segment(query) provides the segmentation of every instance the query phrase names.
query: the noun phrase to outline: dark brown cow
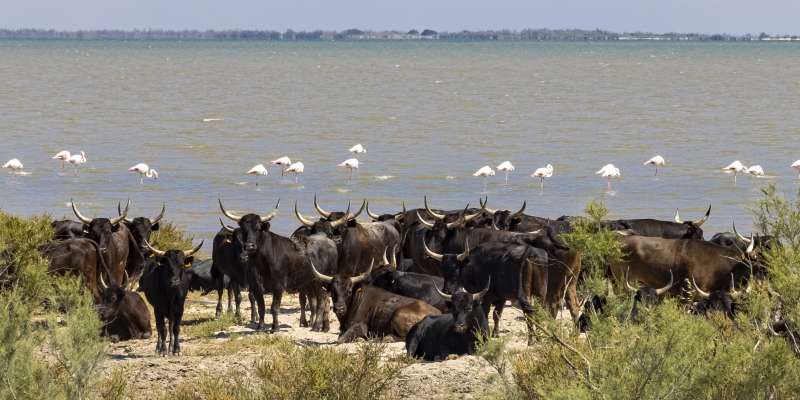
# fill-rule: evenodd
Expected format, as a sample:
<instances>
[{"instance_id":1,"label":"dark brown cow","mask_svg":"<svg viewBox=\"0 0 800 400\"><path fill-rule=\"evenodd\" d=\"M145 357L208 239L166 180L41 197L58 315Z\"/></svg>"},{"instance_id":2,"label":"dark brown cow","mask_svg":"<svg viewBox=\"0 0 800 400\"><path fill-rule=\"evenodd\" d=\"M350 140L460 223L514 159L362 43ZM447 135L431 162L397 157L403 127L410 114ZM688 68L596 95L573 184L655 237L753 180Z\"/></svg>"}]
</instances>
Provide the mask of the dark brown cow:
<instances>
[{"instance_id":1,"label":"dark brown cow","mask_svg":"<svg viewBox=\"0 0 800 400\"><path fill-rule=\"evenodd\" d=\"M128 202L121 216L112 219L104 218L87 218L80 213L75 202L71 200L72 209L79 221L84 223L87 238L94 240L97 244L114 282L122 282L126 270L130 276L137 276L141 274L144 262L128 267L128 261L132 245L136 246L133 237L127 227L122 223L126 216L131 202Z\"/></svg>"},{"instance_id":2,"label":"dark brown cow","mask_svg":"<svg viewBox=\"0 0 800 400\"><path fill-rule=\"evenodd\" d=\"M350 342L358 338L367 338L371 336L386 336L391 335L397 338L405 338L413 326L427 316L442 314L439 310L423 301L394 294L383 289L367 284L375 259L366 272L356 277L343 276L339 274L332 276L325 275L317 271L312 261L311 266L318 279L331 287L331 293L334 304L334 311L340 323L341 332L337 342L342 343Z\"/></svg>"},{"instance_id":3,"label":"dark brown cow","mask_svg":"<svg viewBox=\"0 0 800 400\"><path fill-rule=\"evenodd\" d=\"M621 279L628 271L631 281L636 280L649 287L663 287L669 282L671 272L678 283L688 279L694 279L700 289L708 292L716 290L728 290L732 273L737 283L749 279L750 271L749 262L754 253L752 244L743 252L701 240L691 239L667 239L654 237L632 236L625 232L618 232L625 255L622 260L611 263L610 268L614 278ZM681 285L674 285L671 293L676 294L680 289Z\"/></svg>"},{"instance_id":4,"label":"dark brown cow","mask_svg":"<svg viewBox=\"0 0 800 400\"><path fill-rule=\"evenodd\" d=\"M90 239L78 238L49 243L41 249L43 254L49 261L48 272L52 274L63 275L69 274L81 277L86 287L93 296L95 303L100 303L101 297L101 290L99 282L100 277L105 273L108 277L109 272L96 242Z\"/></svg>"}]
</instances>

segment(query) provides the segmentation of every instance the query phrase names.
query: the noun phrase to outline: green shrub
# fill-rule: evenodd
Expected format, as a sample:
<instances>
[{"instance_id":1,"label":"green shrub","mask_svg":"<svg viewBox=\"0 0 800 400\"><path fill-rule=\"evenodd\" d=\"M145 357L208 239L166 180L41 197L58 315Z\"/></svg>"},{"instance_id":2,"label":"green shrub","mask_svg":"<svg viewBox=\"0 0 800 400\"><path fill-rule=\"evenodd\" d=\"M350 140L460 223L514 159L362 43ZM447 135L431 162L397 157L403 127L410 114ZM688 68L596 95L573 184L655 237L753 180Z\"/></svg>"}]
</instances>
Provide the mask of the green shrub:
<instances>
[{"instance_id":1,"label":"green shrub","mask_svg":"<svg viewBox=\"0 0 800 400\"><path fill-rule=\"evenodd\" d=\"M52 238L53 232L50 226L51 219L47 216L42 216L24 219L0 212L0 288L7 288L14 287L18 294L35 303L43 301L51 289L51 281L47 273L47 262L41 255L38 249Z\"/></svg>"},{"instance_id":2,"label":"green shrub","mask_svg":"<svg viewBox=\"0 0 800 400\"><path fill-rule=\"evenodd\" d=\"M239 372L213 377L205 377L181 384L174 392L163 394L164 399L252 399L256 400L323 399L359 400L366 399L379 399L387 395L388 385L399 373L405 362L393 359L383 360L385 345L378 343L363 343L352 353L329 347L301 347L288 340L276 338L264 348L261 360L256 363L255 379L247 379Z\"/></svg>"},{"instance_id":3,"label":"green shrub","mask_svg":"<svg viewBox=\"0 0 800 400\"><path fill-rule=\"evenodd\" d=\"M151 237L151 245L160 250L169 250L171 249L186 250L190 249L194 247L192 243L193 237L188 234L183 230L174 225L172 222L161 221L159 225L159 231L154 231Z\"/></svg>"}]
</instances>

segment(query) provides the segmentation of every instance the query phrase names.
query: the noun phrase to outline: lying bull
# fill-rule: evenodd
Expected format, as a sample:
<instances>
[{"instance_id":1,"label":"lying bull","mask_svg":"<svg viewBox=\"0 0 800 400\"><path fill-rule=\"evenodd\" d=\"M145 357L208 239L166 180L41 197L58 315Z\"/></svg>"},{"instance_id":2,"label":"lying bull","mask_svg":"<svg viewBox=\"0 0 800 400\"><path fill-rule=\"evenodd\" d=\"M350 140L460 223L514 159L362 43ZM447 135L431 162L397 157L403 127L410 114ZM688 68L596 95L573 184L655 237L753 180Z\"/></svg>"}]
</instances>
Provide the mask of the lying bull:
<instances>
[{"instance_id":1,"label":"lying bull","mask_svg":"<svg viewBox=\"0 0 800 400\"><path fill-rule=\"evenodd\" d=\"M439 295L438 287L443 287L444 283L444 278L419 273L399 271L397 268L397 260L393 258L391 264L385 256L382 265L386 267L380 269L372 274L371 281L372 285L378 287L395 294L421 300L435 307L443 312L447 311L448 307L446 299Z\"/></svg>"},{"instance_id":2,"label":"lying bull","mask_svg":"<svg viewBox=\"0 0 800 400\"><path fill-rule=\"evenodd\" d=\"M394 294L377 287L368 284L372 266L364 273L355 277L343 276L339 274L332 276L323 274L316 270L312 261L311 266L317 278L329 286L334 306L334 311L339 321L341 330L338 343L350 342L358 338L366 338L372 336L386 336L391 335L397 338L404 338L413 326L428 315L441 315L440 311L432 306L420 300Z\"/></svg>"},{"instance_id":3,"label":"lying bull","mask_svg":"<svg viewBox=\"0 0 800 400\"><path fill-rule=\"evenodd\" d=\"M488 285L481 293L471 294L459 288L452 296L438 291L440 296L451 304L451 311L445 314L428 316L413 327L406 338L406 351L409 356L421 358L430 361L438 361L446 359L450 354L462 355L467 354L474 354L477 340L488 335L488 322L481 303L481 299L489 289Z\"/></svg>"},{"instance_id":4,"label":"lying bull","mask_svg":"<svg viewBox=\"0 0 800 400\"><path fill-rule=\"evenodd\" d=\"M141 296L137 293L131 290L132 281L127 285L119 286L115 284L106 287L101 277L100 282L104 287L98 307L100 317L104 324L102 333L113 341L122 341L136 339L150 339L152 332L150 322L150 312Z\"/></svg>"},{"instance_id":5,"label":"lying bull","mask_svg":"<svg viewBox=\"0 0 800 400\"><path fill-rule=\"evenodd\" d=\"M82 281L93 297L95 303L100 303L101 295L101 288L99 284L99 278L103 275L110 276L110 272L107 266L97 243L90 239L78 238L49 243L41 248L42 255L49 260L48 267L48 273L58 275L72 275L81 277Z\"/></svg>"}]
</instances>

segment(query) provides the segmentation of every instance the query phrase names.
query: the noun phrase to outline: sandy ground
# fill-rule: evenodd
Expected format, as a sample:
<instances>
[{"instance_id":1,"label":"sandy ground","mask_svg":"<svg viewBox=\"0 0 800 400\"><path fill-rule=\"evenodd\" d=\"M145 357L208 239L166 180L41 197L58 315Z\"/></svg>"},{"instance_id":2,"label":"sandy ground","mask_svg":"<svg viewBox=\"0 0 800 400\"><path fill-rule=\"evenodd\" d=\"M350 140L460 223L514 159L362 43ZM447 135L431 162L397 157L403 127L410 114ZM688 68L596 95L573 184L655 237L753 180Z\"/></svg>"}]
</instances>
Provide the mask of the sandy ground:
<instances>
[{"instance_id":1,"label":"sandy ground","mask_svg":"<svg viewBox=\"0 0 800 400\"><path fill-rule=\"evenodd\" d=\"M155 393L165 393L176 384L209 375L218 375L222 372L241 371L244 377L253 367L261 355L258 345L235 346L231 341L253 339L255 335L271 335L265 332L256 332L248 326L232 324L219 331L209 332L199 332L195 329L196 336L192 336L192 327L206 324L213 319L216 302L216 293L202 297L193 293L187 300L181 335L181 356L160 357L155 352L156 335L153 321L153 337L146 340L136 340L109 344L109 357L103 365L104 374L108 374L116 368L125 368L129 380L128 384L129 392L134 398L153 398ZM418 362L405 367L398 378L392 383L391 394L393 398L466 399L485 397L489 391L495 390L498 375L483 358L472 356L460 356L441 362ZM332 312L331 331L326 333L314 332L299 326L299 304L297 295L284 295L280 319L280 335L302 345L335 346L349 348L355 344L335 345L339 330L338 322ZM526 346L525 326L521 311L512 307L506 307L501 322L501 335L507 338L510 349ZM387 343L387 357L405 354L404 342ZM249 319L249 303L244 295L242 315ZM270 300L267 295L267 322L271 321L268 308ZM252 340L244 343L258 343Z\"/></svg>"}]
</instances>

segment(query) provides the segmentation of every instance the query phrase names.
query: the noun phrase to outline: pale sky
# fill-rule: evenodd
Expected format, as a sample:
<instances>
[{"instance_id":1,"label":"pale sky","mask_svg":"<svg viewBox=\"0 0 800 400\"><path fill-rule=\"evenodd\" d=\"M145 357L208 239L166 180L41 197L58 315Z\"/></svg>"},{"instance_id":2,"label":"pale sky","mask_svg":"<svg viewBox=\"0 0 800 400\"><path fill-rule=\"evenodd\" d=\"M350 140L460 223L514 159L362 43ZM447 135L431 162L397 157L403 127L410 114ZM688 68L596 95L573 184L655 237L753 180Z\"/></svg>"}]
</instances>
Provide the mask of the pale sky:
<instances>
[{"instance_id":1,"label":"pale sky","mask_svg":"<svg viewBox=\"0 0 800 400\"><path fill-rule=\"evenodd\" d=\"M448 31L489 29L556 28L604 29L621 32L626 31L725 33L753 33L800 34L800 0L485 0L395 0L391 1L333 0L28 0L7 0L0 11L0 28L49 28L61 30L94 29L204 29L315 30L341 30L349 28L380 30L403 30L429 28Z\"/></svg>"}]
</instances>

